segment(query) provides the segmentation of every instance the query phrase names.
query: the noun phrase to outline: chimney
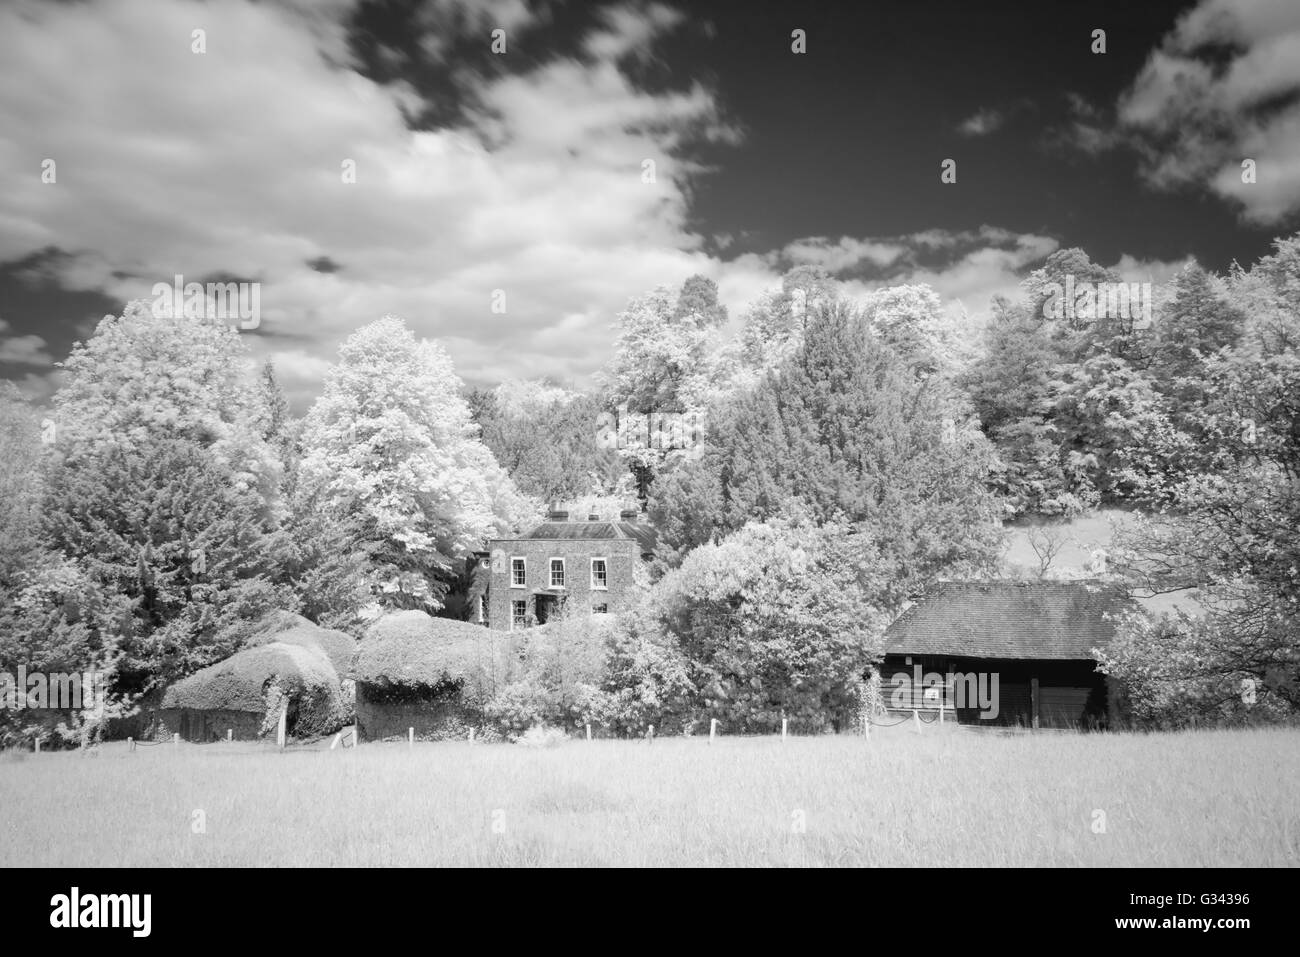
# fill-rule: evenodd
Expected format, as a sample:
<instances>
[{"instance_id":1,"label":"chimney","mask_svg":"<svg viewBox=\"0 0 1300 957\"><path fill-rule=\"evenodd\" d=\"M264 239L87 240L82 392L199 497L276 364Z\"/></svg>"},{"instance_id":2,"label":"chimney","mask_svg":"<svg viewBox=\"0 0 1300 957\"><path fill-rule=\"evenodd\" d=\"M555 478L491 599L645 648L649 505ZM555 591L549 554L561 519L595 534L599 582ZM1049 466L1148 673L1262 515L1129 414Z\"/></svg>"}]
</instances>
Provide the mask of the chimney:
<instances>
[{"instance_id":1,"label":"chimney","mask_svg":"<svg viewBox=\"0 0 1300 957\"><path fill-rule=\"evenodd\" d=\"M561 510L553 506L548 516L549 520L562 522L568 519L568 510Z\"/></svg>"},{"instance_id":2,"label":"chimney","mask_svg":"<svg viewBox=\"0 0 1300 957\"><path fill-rule=\"evenodd\" d=\"M637 521L639 514L638 510L633 509L625 509L620 512L620 519L623 521Z\"/></svg>"},{"instance_id":3,"label":"chimney","mask_svg":"<svg viewBox=\"0 0 1300 957\"><path fill-rule=\"evenodd\" d=\"M599 514L595 513L590 513L587 517L588 522L596 522L600 520Z\"/></svg>"}]
</instances>

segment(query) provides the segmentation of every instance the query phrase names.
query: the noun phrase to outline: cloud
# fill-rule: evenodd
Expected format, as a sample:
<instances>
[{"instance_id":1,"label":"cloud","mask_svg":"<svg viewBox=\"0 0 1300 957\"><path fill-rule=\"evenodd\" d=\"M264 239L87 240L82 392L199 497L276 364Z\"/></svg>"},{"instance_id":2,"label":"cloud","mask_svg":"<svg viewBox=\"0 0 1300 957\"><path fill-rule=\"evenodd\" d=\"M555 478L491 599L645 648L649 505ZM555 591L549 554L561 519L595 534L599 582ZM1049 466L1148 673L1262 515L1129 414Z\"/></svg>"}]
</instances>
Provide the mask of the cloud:
<instances>
[{"instance_id":1,"label":"cloud","mask_svg":"<svg viewBox=\"0 0 1300 957\"><path fill-rule=\"evenodd\" d=\"M1262 224L1278 223L1300 209L1300 5L1284 0L1206 0L1182 16L1117 103L1119 132L1140 151L1144 179L1159 190L1197 185L1239 207L1245 219ZM1249 159L1256 163L1256 182L1243 182L1243 161Z\"/></svg>"},{"instance_id":2,"label":"cloud","mask_svg":"<svg viewBox=\"0 0 1300 957\"><path fill-rule=\"evenodd\" d=\"M1006 119L1006 115L1002 112L992 108L983 108L961 122L957 127L957 131L963 135L973 137L980 137L988 135L1002 127Z\"/></svg>"},{"instance_id":3,"label":"cloud","mask_svg":"<svg viewBox=\"0 0 1300 957\"><path fill-rule=\"evenodd\" d=\"M418 334L444 340L466 379L495 379L519 374L569 376L593 370L610 346L608 323L629 297L696 272L720 272L687 222L688 187L705 169L693 156L695 143L739 141L711 90L702 85L652 92L637 88L615 60L650 43L680 17L654 5L645 19L614 9L587 40L584 59L528 57L479 85L461 123L415 130L406 123L426 94L404 82L382 84L365 77L350 59L344 6L276 5L243 0L92 2L74 4L9 4L0 9L0 58L19 83L0 84L0 261L16 261L40 250L60 250L49 267L64 290L98 290L120 301L147 296L154 282L224 275L262 282L262 323L250 342L278 358L287 378L301 383L297 404L316 390L309 382L353 329L390 311L405 317ZM528 7L501 3L453 21L475 29L498 21L524 29ZM41 183L41 159L56 160L57 181ZM193 29L206 30L206 54L191 52ZM506 292L506 313L490 309L497 288ZM355 162L356 183L343 182L344 161ZM652 183L643 176L647 159L655 163Z\"/></svg>"}]
</instances>

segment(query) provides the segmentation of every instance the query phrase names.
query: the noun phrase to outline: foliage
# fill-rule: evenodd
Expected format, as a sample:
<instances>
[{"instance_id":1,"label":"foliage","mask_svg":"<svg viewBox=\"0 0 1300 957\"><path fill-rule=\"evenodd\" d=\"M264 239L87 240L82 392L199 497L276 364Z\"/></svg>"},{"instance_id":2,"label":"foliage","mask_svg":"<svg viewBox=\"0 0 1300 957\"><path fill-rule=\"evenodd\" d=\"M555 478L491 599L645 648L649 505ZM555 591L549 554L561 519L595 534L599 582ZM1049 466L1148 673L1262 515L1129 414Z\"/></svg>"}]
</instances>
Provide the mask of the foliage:
<instances>
[{"instance_id":1,"label":"foliage","mask_svg":"<svg viewBox=\"0 0 1300 957\"><path fill-rule=\"evenodd\" d=\"M895 599L884 573L886 567L869 535L832 523L820 528L778 522L751 524L718 543L700 546L658 584L652 601L662 628L679 642L705 715L719 718L731 731L770 731L779 727L782 713L807 730L841 722L856 706L857 681L876 654Z\"/></svg>"},{"instance_id":2,"label":"foliage","mask_svg":"<svg viewBox=\"0 0 1300 957\"><path fill-rule=\"evenodd\" d=\"M361 328L342 345L338 364L328 370L323 393L310 410L304 428L300 483L305 496L319 496L319 506L332 515L355 514L361 519L364 540L378 543L373 559L382 600L388 606L438 609L448 587L441 577L451 573L454 562L478 546L484 538L514 530L531 510L487 448L478 439L460 383L443 348L427 340L418 341L399 318L389 316Z\"/></svg>"},{"instance_id":3,"label":"foliage","mask_svg":"<svg viewBox=\"0 0 1300 957\"><path fill-rule=\"evenodd\" d=\"M216 664L195 673L166 689L160 706L164 709L226 710L252 712L263 715L263 733L274 728L282 705L287 698L290 709L290 726L298 736L313 736L331 733L341 728L347 713L338 675L323 651L306 645L273 641L246 649Z\"/></svg>"}]
</instances>

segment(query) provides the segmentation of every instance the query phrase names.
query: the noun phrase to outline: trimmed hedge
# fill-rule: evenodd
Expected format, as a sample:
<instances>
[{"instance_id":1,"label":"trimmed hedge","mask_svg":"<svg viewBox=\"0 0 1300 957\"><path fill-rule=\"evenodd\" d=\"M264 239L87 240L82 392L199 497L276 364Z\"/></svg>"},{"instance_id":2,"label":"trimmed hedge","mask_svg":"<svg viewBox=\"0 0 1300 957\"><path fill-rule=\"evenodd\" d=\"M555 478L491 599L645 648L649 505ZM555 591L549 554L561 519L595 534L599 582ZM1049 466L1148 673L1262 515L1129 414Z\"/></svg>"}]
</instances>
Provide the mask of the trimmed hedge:
<instances>
[{"instance_id":1,"label":"trimmed hedge","mask_svg":"<svg viewBox=\"0 0 1300 957\"><path fill-rule=\"evenodd\" d=\"M367 631L358 649L355 664L356 681L371 688L378 696L401 697L424 695L459 695L464 703L480 707L517 674L519 663L518 642L483 627L452 619L436 618L416 609L389 614L374 623Z\"/></svg>"},{"instance_id":2,"label":"trimmed hedge","mask_svg":"<svg viewBox=\"0 0 1300 957\"><path fill-rule=\"evenodd\" d=\"M166 689L161 704L162 710L179 709L240 711L262 714L264 729L272 726L284 696L289 698L294 733L300 736L327 734L342 727L347 713L338 675L323 649L276 641L245 649L223 661L203 669Z\"/></svg>"},{"instance_id":3,"label":"trimmed hedge","mask_svg":"<svg viewBox=\"0 0 1300 957\"><path fill-rule=\"evenodd\" d=\"M296 624L285 630L258 633L250 641L250 647L258 647L275 641L319 651L328 658L340 679L352 676L356 645L355 640L345 632L321 628L303 618L301 626Z\"/></svg>"}]
</instances>

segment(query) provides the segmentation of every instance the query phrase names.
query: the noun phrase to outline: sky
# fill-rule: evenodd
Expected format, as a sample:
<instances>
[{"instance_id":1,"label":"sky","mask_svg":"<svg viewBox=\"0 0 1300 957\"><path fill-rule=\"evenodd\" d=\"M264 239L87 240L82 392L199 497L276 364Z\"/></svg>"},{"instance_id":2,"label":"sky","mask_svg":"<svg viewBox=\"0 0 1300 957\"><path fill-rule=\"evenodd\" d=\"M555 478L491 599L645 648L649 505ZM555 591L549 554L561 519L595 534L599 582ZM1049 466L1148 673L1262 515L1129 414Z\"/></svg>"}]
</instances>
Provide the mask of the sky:
<instances>
[{"instance_id":1,"label":"sky","mask_svg":"<svg viewBox=\"0 0 1300 957\"><path fill-rule=\"evenodd\" d=\"M819 264L842 280L849 295L896 283L929 282L953 311L976 320L1055 249L1077 246L1132 281L1161 281L1191 256L1215 271L1251 262L1300 227L1300 3L1290 0L1026 2L858 2L533 3L522 0L259 0L9 1L0 7L0 375L46 403L72 344L160 282L237 280L261 283L261 323L242 332L256 358L272 357L297 411L306 410L341 342L358 327L391 312L445 346L468 384L544 376L581 386L610 358L617 315L630 298L700 272L716 280L733 322L792 265ZM1242 160L1255 161L1255 182L1242 182ZM942 182L943 161L955 160L956 182Z\"/></svg>"}]
</instances>

